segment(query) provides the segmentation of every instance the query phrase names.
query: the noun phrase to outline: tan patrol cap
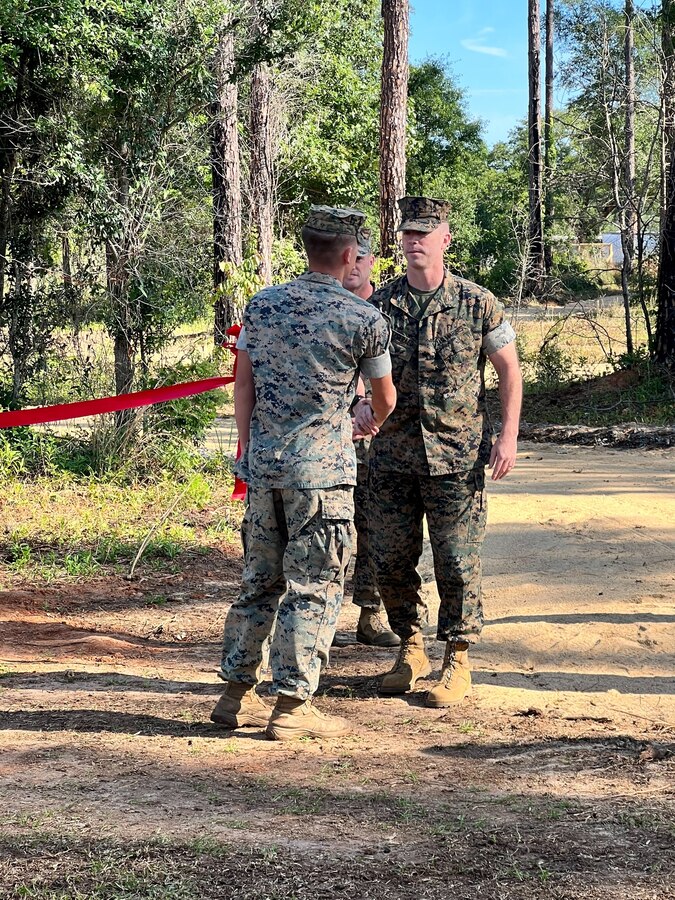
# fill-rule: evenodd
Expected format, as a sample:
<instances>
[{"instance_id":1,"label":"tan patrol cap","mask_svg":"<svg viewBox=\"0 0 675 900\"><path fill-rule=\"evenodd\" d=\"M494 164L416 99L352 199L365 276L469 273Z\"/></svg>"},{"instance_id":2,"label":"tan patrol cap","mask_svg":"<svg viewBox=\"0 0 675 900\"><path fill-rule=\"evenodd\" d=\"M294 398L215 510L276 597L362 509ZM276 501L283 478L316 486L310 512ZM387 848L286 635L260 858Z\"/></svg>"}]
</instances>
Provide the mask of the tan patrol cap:
<instances>
[{"instance_id":1,"label":"tan patrol cap","mask_svg":"<svg viewBox=\"0 0 675 900\"><path fill-rule=\"evenodd\" d=\"M371 238L372 234L371 229L364 227L359 229L357 236L358 252L359 257L369 256L372 252Z\"/></svg>"},{"instance_id":2,"label":"tan patrol cap","mask_svg":"<svg viewBox=\"0 0 675 900\"><path fill-rule=\"evenodd\" d=\"M443 222L447 222L450 205L448 201L434 198L407 196L398 200L398 204L401 214L401 224L397 231L412 231L431 232Z\"/></svg>"},{"instance_id":3,"label":"tan patrol cap","mask_svg":"<svg viewBox=\"0 0 675 900\"><path fill-rule=\"evenodd\" d=\"M364 213L355 209L335 208L323 205L311 205L305 226L314 230L337 235L342 234L357 237L360 229L363 225L366 217Z\"/></svg>"}]
</instances>

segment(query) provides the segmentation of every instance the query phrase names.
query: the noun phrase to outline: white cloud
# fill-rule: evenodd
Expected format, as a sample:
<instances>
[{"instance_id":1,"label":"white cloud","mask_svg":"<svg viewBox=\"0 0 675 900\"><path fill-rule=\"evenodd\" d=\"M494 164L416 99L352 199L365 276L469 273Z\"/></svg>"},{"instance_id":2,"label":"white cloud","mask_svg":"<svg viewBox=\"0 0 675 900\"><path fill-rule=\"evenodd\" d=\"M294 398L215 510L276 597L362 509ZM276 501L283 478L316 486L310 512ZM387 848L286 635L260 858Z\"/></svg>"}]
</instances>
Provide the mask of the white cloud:
<instances>
[{"instance_id":1,"label":"white cloud","mask_svg":"<svg viewBox=\"0 0 675 900\"><path fill-rule=\"evenodd\" d=\"M489 45L485 43L488 35L494 33L495 29L491 27L486 27L479 32L476 37L465 39L461 41L461 45L466 49L470 51L497 57L505 57L508 55L506 49L499 47Z\"/></svg>"}]
</instances>

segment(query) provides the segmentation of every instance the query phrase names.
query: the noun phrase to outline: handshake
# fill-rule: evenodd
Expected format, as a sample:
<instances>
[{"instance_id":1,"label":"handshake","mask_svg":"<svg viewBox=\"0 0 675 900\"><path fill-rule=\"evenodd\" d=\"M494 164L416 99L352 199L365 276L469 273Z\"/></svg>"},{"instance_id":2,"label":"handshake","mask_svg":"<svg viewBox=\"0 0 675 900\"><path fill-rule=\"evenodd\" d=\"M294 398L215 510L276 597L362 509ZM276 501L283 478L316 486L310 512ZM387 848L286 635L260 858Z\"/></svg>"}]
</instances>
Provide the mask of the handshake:
<instances>
[{"instance_id":1,"label":"handshake","mask_svg":"<svg viewBox=\"0 0 675 900\"><path fill-rule=\"evenodd\" d=\"M379 427L376 422L370 398L363 396L352 408L352 439L357 440L377 435L379 431Z\"/></svg>"}]
</instances>

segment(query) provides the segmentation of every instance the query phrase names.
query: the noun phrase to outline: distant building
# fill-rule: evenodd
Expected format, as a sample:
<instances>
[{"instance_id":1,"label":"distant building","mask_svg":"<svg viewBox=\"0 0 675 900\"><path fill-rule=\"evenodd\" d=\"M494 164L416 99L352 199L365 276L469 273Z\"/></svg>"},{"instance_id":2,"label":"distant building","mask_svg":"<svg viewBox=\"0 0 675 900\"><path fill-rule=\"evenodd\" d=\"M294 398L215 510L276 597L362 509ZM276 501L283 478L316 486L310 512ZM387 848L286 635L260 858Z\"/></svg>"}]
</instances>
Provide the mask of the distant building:
<instances>
[{"instance_id":1,"label":"distant building","mask_svg":"<svg viewBox=\"0 0 675 900\"><path fill-rule=\"evenodd\" d=\"M623 252L621 242L621 235L618 233L604 233L600 236L603 244L611 244L613 248L613 261L619 267L623 264ZM659 235L654 233L645 233L643 237L644 257L649 257L658 251L659 239Z\"/></svg>"},{"instance_id":2,"label":"distant building","mask_svg":"<svg viewBox=\"0 0 675 900\"><path fill-rule=\"evenodd\" d=\"M595 242L591 243L571 243L569 249L571 256L581 257L591 270L607 270L616 268L617 264L615 254L615 248L613 244L608 242Z\"/></svg>"}]
</instances>

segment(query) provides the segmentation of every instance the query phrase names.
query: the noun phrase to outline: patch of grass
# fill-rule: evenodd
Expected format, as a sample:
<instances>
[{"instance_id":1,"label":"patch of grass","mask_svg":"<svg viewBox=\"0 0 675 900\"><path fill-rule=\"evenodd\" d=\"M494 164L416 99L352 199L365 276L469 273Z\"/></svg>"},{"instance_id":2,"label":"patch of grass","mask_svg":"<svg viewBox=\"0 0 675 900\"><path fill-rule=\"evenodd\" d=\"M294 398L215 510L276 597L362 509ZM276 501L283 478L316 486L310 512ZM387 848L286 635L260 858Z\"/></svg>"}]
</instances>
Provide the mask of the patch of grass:
<instances>
[{"instance_id":1,"label":"patch of grass","mask_svg":"<svg viewBox=\"0 0 675 900\"><path fill-rule=\"evenodd\" d=\"M557 821L567 812L576 808L576 805L566 800L558 800L546 805L541 812L543 817L552 821Z\"/></svg>"},{"instance_id":2,"label":"patch of grass","mask_svg":"<svg viewBox=\"0 0 675 900\"><path fill-rule=\"evenodd\" d=\"M415 801L411 799L403 797L397 797L394 801L394 809L397 820L404 824L410 824L425 819L428 815L428 810Z\"/></svg>"},{"instance_id":3,"label":"patch of grass","mask_svg":"<svg viewBox=\"0 0 675 900\"><path fill-rule=\"evenodd\" d=\"M96 560L92 551L88 550L84 551L74 551L65 554L62 561L62 565L67 575L72 577L79 576L92 576L98 573L100 569L100 565Z\"/></svg>"},{"instance_id":4,"label":"patch of grass","mask_svg":"<svg viewBox=\"0 0 675 900\"><path fill-rule=\"evenodd\" d=\"M3 517L8 526L0 546L0 578L49 583L57 579L92 577L109 571L120 572L127 568L153 523L162 522L150 540L140 566L169 571L185 551L210 553L212 545L222 546L224 539L240 544L235 526L242 513L242 505L229 502L230 484L221 473L194 477L187 492L181 484L167 479L129 484L90 478L56 475L37 478L16 478L3 487ZM205 502L225 510L224 516L233 526L230 532L213 533L209 516L202 515Z\"/></svg>"},{"instance_id":5,"label":"patch of grass","mask_svg":"<svg viewBox=\"0 0 675 900\"><path fill-rule=\"evenodd\" d=\"M354 770L354 764L352 760L347 758L335 760L322 766L320 772L321 776L325 779L327 776L344 775L351 775Z\"/></svg>"},{"instance_id":6,"label":"patch of grass","mask_svg":"<svg viewBox=\"0 0 675 900\"><path fill-rule=\"evenodd\" d=\"M13 541L10 546L9 551L7 556L8 560L8 570L15 573L20 573L29 567L32 562L32 551L30 546L26 543L21 543L17 541Z\"/></svg>"},{"instance_id":7,"label":"patch of grass","mask_svg":"<svg viewBox=\"0 0 675 900\"><path fill-rule=\"evenodd\" d=\"M208 855L217 858L221 858L227 856L230 851L229 845L210 837L199 837L190 842L188 846L191 850L200 855Z\"/></svg>"},{"instance_id":8,"label":"patch of grass","mask_svg":"<svg viewBox=\"0 0 675 900\"><path fill-rule=\"evenodd\" d=\"M462 734L470 734L478 736L478 735L482 734L482 730L478 724L472 720L465 720L458 725L458 731Z\"/></svg>"},{"instance_id":9,"label":"patch of grass","mask_svg":"<svg viewBox=\"0 0 675 900\"><path fill-rule=\"evenodd\" d=\"M522 882L528 879L529 875L526 871L521 868L518 864L514 862L505 870L504 874L507 878Z\"/></svg>"},{"instance_id":10,"label":"patch of grass","mask_svg":"<svg viewBox=\"0 0 675 900\"><path fill-rule=\"evenodd\" d=\"M296 788L284 789L278 793L272 798L274 802L279 804L282 813L301 816L306 815L314 815L320 813L324 807L324 802L323 797L319 792L308 789Z\"/></svg>"}]
</instances>

